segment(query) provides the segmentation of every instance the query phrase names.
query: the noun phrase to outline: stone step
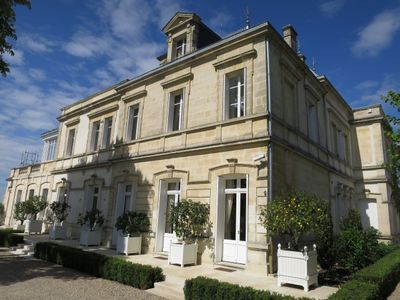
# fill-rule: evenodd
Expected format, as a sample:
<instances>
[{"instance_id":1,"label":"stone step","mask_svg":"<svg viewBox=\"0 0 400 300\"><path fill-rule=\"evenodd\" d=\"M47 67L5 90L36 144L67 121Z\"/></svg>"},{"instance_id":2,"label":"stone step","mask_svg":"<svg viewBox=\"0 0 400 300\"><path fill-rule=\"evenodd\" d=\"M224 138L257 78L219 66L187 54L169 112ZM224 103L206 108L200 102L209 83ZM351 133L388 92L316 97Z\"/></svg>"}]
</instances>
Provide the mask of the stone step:
<instances>
[{"instance_id":1,"label":"stone step","mask_svg":"<svg viewBox=\"0 0 400 300\"><path fill-rule=\"evenodd\" d=\"M155 283L155 287L152 289L146 290L149 292L155 295L169 299L178 300L184 300L183 285L173 283L171 282L165 281L163 282L159 282Z\"/></svg>"}]
</instances>

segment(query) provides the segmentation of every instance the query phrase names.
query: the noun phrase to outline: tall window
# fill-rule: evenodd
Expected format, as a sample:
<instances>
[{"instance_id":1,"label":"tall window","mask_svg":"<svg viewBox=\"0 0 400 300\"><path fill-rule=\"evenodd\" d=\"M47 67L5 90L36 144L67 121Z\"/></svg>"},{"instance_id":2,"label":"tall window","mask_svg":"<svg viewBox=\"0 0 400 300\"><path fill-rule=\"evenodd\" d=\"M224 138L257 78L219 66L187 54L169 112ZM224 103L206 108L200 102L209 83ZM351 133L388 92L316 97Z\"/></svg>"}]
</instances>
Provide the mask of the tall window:
<instances>
[{"instance_id":1,"label":"tall window","mask_svg":"<svg viewBox=\"0 0 400 300\"><path fill-rule=\"evenodd\" d=\"M59 188L58 201L62 203L63 202L67 202L67 188L63 187L61 187Z\"/></svg>"},{"instance_id":2,"label":"tall window","mask_svg":"<svg viewBox=\"0 0 400 300\"><path fill-rule=\"evenodd\" d=\"M186 53L186 38L180 38L182 39L178 39L175 43L175 58L178 58L182 56Z\"/></svg>"},{"instance_id":3,"label":"tall window","mask_svg":"<svg viewBox=\"0 0 400 300\"><path fill-rule=\"evenodd\" d=\"M226 116L228 119L241 117L245 115L245 87L244 70L243 70L226 75L226 79L225 83L226 87L225 106L226 112Z\"/></svg>"},{"instance_id":4,"label":"tall window","mask_svg":"<svg viewBox=\"0 0 400 300\"><path fill-rule=\"evenodd\" d=\"M131 208L132 190L132 186L131 184L127 184L125 185L124 198L124 207L123 209L124 213L128 212Z\"/></svg>"},{"instance_id":5,"label":"tall window","mask_svg":"<svg viewBox=\"0 0 400 300\"><path fill-rule=\"evenodd\" d=\"M104 119L104 127L102 148L106 148L110 146L111 145L112 127L113 120L112 117L111 117Z\"/></svg>"},{"instance_id":6,"label":"tall window","mask_svg":"<svg viewBox=\"0 0 400 300\"><path fill-rule=\"evenodd\" d=\"M171 94L169 112L169 131L175 131L180 130L182 125L183 111L183 92L182 90L178 92L176 92Z\"/></svg>"},{"instance_id":7,"label":"tall window","mask_svg":"<svg viewBox=\"0 0 400 300\"><path fill-rule=\"evenodd\" d=\"M308 123L308 134L311 139L316 142L318 142L318 130L317 113L317 109L315 104L313 103L308 103L307 117Z\"/></svg>"},{"instance_id":8,"label":"tall window","mask_svg":"<svg viewBox=\"0 0 400 300\"><path fill-rule=\"evenodd\" d=\"M340 159L345 160L346 160L347 137L346 136L342 131L338 130L337 133L338 147L338 151L337 153Z\"/></svg>"},{"instance_id":9,"label":"tall window","mask_svg":"<svg viewBox=\"0 0 400 300\"><path fill-rule=\"evenodd\" d=\"M48 191L50 191L46 188L45 187L42 191L42 199L46 201L47 201L48 195Z\"/></svg>"},{"instance_id":10,"label":"tall window","mask_svg":"<svg viewBox=\"0 0 400 300\"><path fill-rule=\"evenodd\" d=\"M101 125L100 121L97 121L92 124L91 140L90 149L92 151L93 151L97 150L99 145L100 131L100 125Z\"/></svg>"},{"instance_id":11,"label":"tall window","mask_svg":"<svg viewBox=\"0 0 400 300\"><path fill-rule=\"evenodd\" d=\"M30 189L28 193L28 199L31 199L34 195L34 189Z\"/></svg>"},{"instance_id":12,"label":"tall window","mask_svg":"<svg viewBox=\"0 0 400 300\"><path fill-rule=\"evenodd\" d=\"M165 233L173 233L173 226L171 222L169 221L172 209L180 200L180 182L178 181L176 182L168 182L167 197L166 220L165 227Z\"/></svg>"},{"instance_id":13,"label":"tall window","mask_svg":"<svg viewBox=\"0 0 400 300\"><path fill-rule=\"evenodd\" d=\"M17 203L21 202L22 194L22 190L18 190L16 196L15 204L16 203Z\"/></svg>"},{"instance_id":14,"label":"tall window","mask_svg":"<svg viewBox=\"0 0 400 300\"><path fill-rule=\"evenodd\" d=\"M96 209L98 204L99 192L99 187L94 187L93 189L92 206L92 210Z\"/></svg>"},{"instance_id":15,"label":"tall window","mask_svg":"<svg viewBox=\"0 0 400 300\"><path fill-rule=\"evenodd\" d=\"M139 107L138 105L134 105L129 108L128 124L127 133L127 140L133 140L137 139L138 129L138 121Z\"/></svg>"},{"instance_id":16,"label":"tall window","mask_svg":"<svg viewBox=\"0 0 400 300\"><path fill-rule=\"evenodd\" d=\"M284 80L283 100L284 102L284 116L285 120L289 125L294 126L295 126L296 117L296 113L295 104L296 104L295 97L295 92L294 85L289 82L288 80Z\"/></svg>"},{"instance_id":17,"label":"tall window","mask_svg":"<svg viewBox=\"0 0 400 300\"><path fill-rule=\"evenodd\" d=\"M73 149L75 141L75 129L70 129L68 132L67 145L66 152L66 156L71 156L73 153Z\"/></svg>"},{"instance_id":18,"label":"tall window","mask_svg":"<svg viewBox=\"0 0 400 300\"><path fill-rule=\"evenodd\" d=\"M87 195L84 197L86 198L85 203L86 211L92 211L92 210L97 208L99 203L100 193L100 187L98 186L89 186L87 191Z\"/></svg>"}]
</instances>

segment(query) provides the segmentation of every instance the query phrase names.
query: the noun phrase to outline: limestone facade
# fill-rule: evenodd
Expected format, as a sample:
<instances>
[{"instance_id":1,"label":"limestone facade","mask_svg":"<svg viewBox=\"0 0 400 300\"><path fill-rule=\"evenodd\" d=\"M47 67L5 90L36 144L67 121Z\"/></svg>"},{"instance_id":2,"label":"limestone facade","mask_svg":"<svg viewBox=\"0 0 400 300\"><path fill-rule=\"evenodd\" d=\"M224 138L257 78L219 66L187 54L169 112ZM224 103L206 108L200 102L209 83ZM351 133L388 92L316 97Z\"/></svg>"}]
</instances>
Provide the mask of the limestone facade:
<instances>
[{"instance_id":1,"label":"limestone facade","mask_svg":"<svg viewBox=\"0 0 400 300\"><path fill-rule=\"evenodd\" d=\"M318 75L307 67L304 57L298 55L296 47L296 33L290 25L284 28L285 40L268 22L221 39L210 30L196 14L177 13L163 29L167 37L167 53L159 57L160 67L133 79L124 81L62 109L59 121L57 144L54 159L40 164L12 169L4 199L7 214L6 225L14 225L13 208L16 202L26 200L30 190L40 196L46 188L48 203L66 198L72 208L67 221L69 237L78 238L80 229L76 222L78 215L94 205L103 212L106 222L103 227L103 243L112 248L115 244L115 222L121 199L127 185L131 186L130 209L147 213L151 219L152 232L146 237L145 252L162 252L166 227L165 216L170 183L179 183L178 191L180 199L190 199L210 204L213 235L200 246L202 260L220 262L226 260L227 219L237 229L236 242L244 247L244 256L235 261L251 269L266 270L268 260L268 245L265 229L261 226L259 218L260 209L282 191L297 189L315 193L330 201L336 226L347 209L353 207L360 209L365 226L376 226L384 239L397 239L399 232L399 215L392 204L388 173L384 166L387 161L387 142L382 130L383 112L379 105L353 110L340 95L326 77ZM235 225L227 211L233 208L227 197L232 180L238 180L238 190L240 210Z\"/></svg>"}]
</instances>

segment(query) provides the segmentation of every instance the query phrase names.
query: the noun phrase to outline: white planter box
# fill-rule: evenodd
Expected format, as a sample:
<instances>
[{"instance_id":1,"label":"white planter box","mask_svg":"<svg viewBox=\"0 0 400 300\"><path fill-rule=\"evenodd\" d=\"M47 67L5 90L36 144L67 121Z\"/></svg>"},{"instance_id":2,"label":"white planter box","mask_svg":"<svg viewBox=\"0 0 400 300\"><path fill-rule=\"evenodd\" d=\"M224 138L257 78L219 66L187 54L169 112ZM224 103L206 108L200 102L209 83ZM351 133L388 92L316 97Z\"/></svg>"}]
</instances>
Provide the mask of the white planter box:
<instances>
[{"instance_id":1,"label":"white planter box","mask_svg":"<svg viewBox=\"0 0 400 300\"><path fill-rule=\"evenodd\" d=\"M92 231L82 228L80 236L80 245L87 246L96 246L100 245L101 241L101 230L96 230Z\"/></svg>"},{"instance_id":2,"label":"white planter box","mask_svg":"<svg viewBox=\"0 0 400 300\"><path fill-rule=\"evenodd\" d=\"M49 238L54 240L59 239L66 239L66 228L62 225L55 225L55 224L51 226L49 230Z\"/></svg>"},{"instance_id":3,"label":"white planter box","mask_svg":"<svg viewBox=\"0 0 400 300\"><path fill-rule=\"evenodd\" d=\"M317 259L317 253L315 244L313 251L308 251L307 247L304 247L304 252L287 250L282 250L280 244L278 244L278 249L277 253L278 261L278 286L280 286L284 283L288 283L303 286L304 290L308 292L310 286L314 284L318 287Z\"/></svg>"},{"instance_id":4,"label":"white planter box","mask_svg":"<svg viewBox=\"0 0 400 300\"><path fill-rule=\"evenodd\" d=\"M18 224L14 224L13 227L14 230L18 230L25 231L25 225Z\"/></svg>"},{"instance_id":5,"label":"white planter box","mask_svg":"<svg viewBox=\"0 0 400 300\"><path fill-rule=\"evenodd\" d=\"M34 233L37 234L41 234L42 230L42 225L43 221L39 220L26 220L25 225L25 233L30 234Z\"/></svg>"},{"instance_id":6,"label":"white planter box","mask_svg":"<svg viewBox=\"0 0 400 300\"><path fill-rule=\"evenodd\" d=\"M141 236L135 237L124 236L120 234L119 233L117 240L117 253L121 253L126 255L134 253L141 254L141 250L142 238Z\"/></svg>"},{"instance_id":7,"label":"white planter box","mask_svg":"<svg viewBox=\"0 0 400 300\"><path fill-rule=\"evenodd\" d=\"M171 242L170 246L170 250L168 254L168 260L169 264L177 264L181 265L181 267L188 264L192 264L196 265L197 263L197 254L198 246L196 243L192 244L175 243Z\"/></svg>"}]
</instances>

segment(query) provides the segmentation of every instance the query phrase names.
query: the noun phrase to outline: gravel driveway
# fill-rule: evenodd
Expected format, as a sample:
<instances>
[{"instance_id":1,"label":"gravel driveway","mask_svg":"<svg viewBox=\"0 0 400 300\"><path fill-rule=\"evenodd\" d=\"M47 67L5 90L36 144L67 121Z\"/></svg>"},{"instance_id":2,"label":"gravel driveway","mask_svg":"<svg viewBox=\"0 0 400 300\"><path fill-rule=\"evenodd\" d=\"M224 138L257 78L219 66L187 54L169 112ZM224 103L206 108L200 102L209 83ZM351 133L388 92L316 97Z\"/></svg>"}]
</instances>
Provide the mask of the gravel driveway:
<instances>
[{"instance_id":1,"label":"gravel driveway","mask_svg":"<svg viewBox=\"0 0 400 300\"><path fill-rule=\"evenodd\" d=\"M116 299L139 299L159 300L164 299L149 293L111 281L90 276L84 274L79 272L43 261L34 259L25 259L11 254L4 248L0 250L0 299L27 299L31 300L38 299Z\"/></svg>"}]
</instances>

